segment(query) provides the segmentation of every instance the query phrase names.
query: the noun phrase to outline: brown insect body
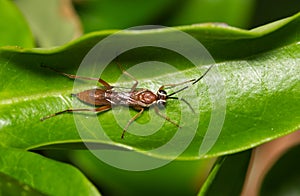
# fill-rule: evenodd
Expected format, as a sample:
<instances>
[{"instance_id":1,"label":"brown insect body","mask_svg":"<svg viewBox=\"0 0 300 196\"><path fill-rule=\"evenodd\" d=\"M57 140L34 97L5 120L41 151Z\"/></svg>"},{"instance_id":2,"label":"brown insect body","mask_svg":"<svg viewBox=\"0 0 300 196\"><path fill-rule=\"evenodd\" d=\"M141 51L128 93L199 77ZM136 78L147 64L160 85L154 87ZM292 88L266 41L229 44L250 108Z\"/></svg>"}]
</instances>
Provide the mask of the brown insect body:
<instances>
[{"instance_id":1,"label":"brown insect body","mask_svg":"<svg viewBox=\"0 0 300 196\"><path fill-rule=\"evenodd\" d=\"M164 85L160 87L156 94L151 91L147 89L137 89L138 82L135 78L125 71L120 67L124 74L132 78L135 82L130 91L126 92L121 92L115 91L113 86L110 85L105 81L100 78L92 78L73 75L64 73L50 67L42 66L50 69L55 71L63 75L72 79L96 80L103 85L103 88L98 88L86 90L73 95L77 97L81 101L87 104L97 106L93 109L82 108L80 109L69 109L58 112L44 117L40 119L42 121L60 114L71 112L80 112L84 111L95 112L101 112L109 110L114 106L122 105L131 107L139 111L138 113L129 120L123 131L121 138L123 138L126 131L130 124L136 120L143 112L145 108L149 108L150 106L154 106L155 112L160 116L173 124L178 127L180 127L176 122L172 121L169 117L164 115L165 114L160 113L159 108L164 107L167 99L179 99L171 96L188 88L190 86L186 86L168 95L164 89L167 87L171 88L177 86L187 83L195 84L206 75L208 71L213 67L211 65L206 72L201 76L197 79L194 79L175 84L170 84ZM184 101L193 110L187 102L183 99L180 100Z\"/></svg>"},{"instance_id":2,"label":"brown insect body","mask_svg":"<svg viewBox=\"0 0 300 196\"><path fill-rule=\"evenodd\" d=\"M73 94L73 96L77 97L79 100L87 104L92 105L98 106L105 105L110 105L110 102L106 100L105 94L106 90L102 89L91 89L76 93L78 94Z\"/></svg>"},{"instance_id":3,"label":"brown insect body","mask_svg":"<svg viewBox=\"0 0 300 196\"><path fill-rule=\"evenodd\" d=\"M97 88L95 89L91 89L80 92L76 94L74 94L78 99L87 104L92 105L98 106L109 105L118 105L129 106L131 107L140 109L140 107L149 107L154 104L155 104L157 100L163 98L146 89L142 89L136 90L132 92L118 92L114 91L111 89L106 90L104 89ZM166 99L161 99L164 100Z\"/></svg>"}]
</instances>

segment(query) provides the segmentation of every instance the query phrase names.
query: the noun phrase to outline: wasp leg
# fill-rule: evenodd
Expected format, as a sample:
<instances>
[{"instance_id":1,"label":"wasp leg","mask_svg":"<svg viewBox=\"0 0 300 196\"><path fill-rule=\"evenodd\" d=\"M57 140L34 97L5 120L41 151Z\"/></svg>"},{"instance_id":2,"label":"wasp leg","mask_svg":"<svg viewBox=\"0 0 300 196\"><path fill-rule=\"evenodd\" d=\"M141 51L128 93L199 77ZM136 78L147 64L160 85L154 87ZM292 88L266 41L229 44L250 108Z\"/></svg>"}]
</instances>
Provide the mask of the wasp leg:
<instances>
[{"instance_id":1,"label":"wasp leg","mask_svg":"<svg viewBox=\"0 0 300 196\"><path fill-rule=\"evenodd\" d=\"M156 114L160 116L174 125L180 128L181 128L181 126L175 122L173 121L167 116L161 113L158 107L156 106L154 106L154 107Z\"/></svg>"},{"instance_id":2,"label":"wasp leg","mask_svg":"<svg viewBox=\"0 0 300 196\"><path fill-rule=\"evenodd\" d=\"M101 84L108 90L113 88L114 87L110 85L105 81L100 78L87 77L74 75L65 73L57 70L54 68L48 66L42 65L40 66L46 68L47 68L52 70L58 73L71 79L78 79L89 80L93 80L97 81Z\"/></svg>"},{"instance_id":3,"label":"wasp leg","mask_svg":"<svg viewBox=\"0 0 300 196\"><path fill-rule=\"evenodd\" d=\"M199 81L211 70L214 65L214 64L210 66L198 79L193 79L182 82L181 83L171 84L162 85L159 89L159 90L163 90L165 87L170 88L171 88L184 84L192 82L191 86L192 85L193 85Z\"/></svg>"},{"instance_id":4,"label":"wasp leg","mask_svg":"<svg viewBox=\"0 0 300 196\"><path fill-rule=\"evenodd\" d=\"M129 120L127 124L123 130L121 137L122 140L124 137L124 135L128 128L131 124L133 122L143 113L144 109L145 108L141 108L139 112Z\"/></svg>"},{"instance_id":5,"label":"wasp leg","mask_svg":"<svg viewBox=\"0 0 300 196\"><path fill-rule=\"evenodd\" d=\"M102 106L98 108L92 109L82 108L84 109L69 109L65 110L52 114L49 115L41 118L40 120L43 121L50 118L61 114L75 112L81 112L85 111L92 112L101 112L111 109L111 106L109 105L104 105L106 106Z\"/></svg>"},{"instance_id":6,"label":"wasp leg","mask_svg":"<svg viewBox=\"0 0 300 196\"><path fill-rule=\"evenodd\" d=\"M189 80L182 82L174 84L167 84L163 85L158 89L160 90L164 90L167 86L167 88L171 88L182 85L182 84L191 83L189 82L193 82L197 79L193 79Z\"/></svg>"},{"instance_id":7,"label":"wasp leg","mask_svg":"<svg viewBox=\"0 0 300 196\"><path fill-rule=\"evenodd\" d=\"M117 64L122 72L124 74L129 77L136 82L134 84L131 88L131 91L129 92L133 92L136 88L138 84L138 80L133 76L126 71L122 66L121 64L117 62Z\"/></svg>"}]
</instances>

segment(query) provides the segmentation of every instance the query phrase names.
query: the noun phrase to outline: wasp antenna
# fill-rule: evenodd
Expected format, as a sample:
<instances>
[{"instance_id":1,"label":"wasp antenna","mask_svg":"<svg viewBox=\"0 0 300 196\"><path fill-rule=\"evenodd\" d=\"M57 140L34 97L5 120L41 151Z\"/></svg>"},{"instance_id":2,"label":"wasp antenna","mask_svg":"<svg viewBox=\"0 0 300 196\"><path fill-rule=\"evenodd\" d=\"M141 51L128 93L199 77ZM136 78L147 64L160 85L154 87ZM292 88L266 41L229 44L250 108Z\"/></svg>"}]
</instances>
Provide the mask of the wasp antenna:
<instances>
[{"instance_id":1,"label":"wasp antenna","mask_svg":"<svg viewBox=\"0 0 300 196\"><path fill-rule=\"evenodd\" d=\"M211 69L214 65L213 63L205 72L204 74L203 74L197 79L192 83L192 85L196 83L202 79Z\"/></svg>"},{"instance_id":2,"label":"wasp antenna","mask_svg":"<svg viewBox=\"0 0 300 196\"><path fill-rule=\"evenodd\" d=\"M176 100L180 99L177 97L173 97L167 96L168 99L178 99Z\"/></svg>"},{"instance_id":3,"label":"wasp antenna","mask_svg":"<svg viewBox=\"0 0 300 196\"><path fill-rule=\"evenodd\" d=\"M174 99L182 101L187 104L193 113L195 113L194 109L192 107L188 102L189 101L184 100L186 99L175 97L169 97L169 96L166 98L170 99Z\"/></svg>"},{"instance_id":4,"label":"wasp antenna","mask_svg":"<svg viewBox=\"0 0 300 196\"><path fill-rule=\"evenodd\" d=\"M180 100L187 104L193 113L195 113L194 109L192 107L185 99L181 98Z\"/></svg>"},{"instance_id":5,"label":"wasp antenna","mask_svg":"<svg viewBox=\"0 0 300 196\"><path fill-rule=\"evenodd\" d=\"M194 82L190 85L188 85L172 93L168 95L168 97L172 97L171 96L176 94L186 89L195 84L203 78L210 70L214 65L214 64L212 65L206 70L204 74L203 74L197 79L191 79L193 80L190 80Z\"/></svg>"},{"instance_id":6,"label":"wasp antenna","mask_svg":"<svg viewBox=\"0 0 300 196\"><path fill-rule=\"evenodd\" d=\"M41 63L40 67L49 69L55 72L62 74L63 73L54 68L46 65L42 63Z\"/></svg>"},{"instance_id":7,"label":"wasp antenna","mask_svg":"<svg viewBox=\"0 0 300 196\"><path fill-rule=\"evenodd\" d=\"M167 96L169 98L173 95L174 95L190 87L188 86L186 86L172 93Z\"/></svg>"}]
</instances>

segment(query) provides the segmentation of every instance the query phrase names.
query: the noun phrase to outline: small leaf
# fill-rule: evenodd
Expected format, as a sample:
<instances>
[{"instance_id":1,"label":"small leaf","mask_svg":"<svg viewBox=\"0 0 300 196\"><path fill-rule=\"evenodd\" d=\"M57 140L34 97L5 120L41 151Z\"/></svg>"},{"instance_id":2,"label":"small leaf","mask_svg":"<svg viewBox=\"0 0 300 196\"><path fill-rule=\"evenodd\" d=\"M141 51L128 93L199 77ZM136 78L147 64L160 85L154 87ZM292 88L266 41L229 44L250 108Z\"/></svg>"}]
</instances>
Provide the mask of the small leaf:
<instances>
[{"instance_id":1,"label":"small leaf","mask_svg":"<svg viewBox=\"0 0 300 196\"><path fill-rule=\"evenodd\" d=\"M99 195L97 190L85 177L82 173L75 168L70 165L65 164L54 161L41 156L34 153L19 150L0 148L0 173L6 176L5 183L13 182L13 185L20 189L23 188L26 194L28 192L26 190L34 194L40 192L44 194L51 195ZM27 188L24 186L29 186ZM9 189L9 193L11 193Z\"/></svg>"}]
</instances>

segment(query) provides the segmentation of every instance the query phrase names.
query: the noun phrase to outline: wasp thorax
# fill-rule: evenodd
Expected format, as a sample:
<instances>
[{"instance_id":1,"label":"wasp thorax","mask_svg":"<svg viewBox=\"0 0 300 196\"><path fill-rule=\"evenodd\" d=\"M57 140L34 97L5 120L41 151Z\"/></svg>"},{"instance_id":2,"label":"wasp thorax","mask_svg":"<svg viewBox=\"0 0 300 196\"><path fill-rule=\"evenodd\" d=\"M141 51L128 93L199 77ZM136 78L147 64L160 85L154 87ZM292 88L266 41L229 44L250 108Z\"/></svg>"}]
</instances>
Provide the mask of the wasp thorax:
<instances>
[{"instance_id":1,"label":"wasp thorax","mask_svg":"<svg viewBox=\"0 0 300 196\"><path fill-rule=\"evenodd\" d=\"M139 99L144 103L149 104L153 103L156 99L156 95L152 92L147 90L148 91L145 91L139 95Z\"/></svg>"}]
</instances>

